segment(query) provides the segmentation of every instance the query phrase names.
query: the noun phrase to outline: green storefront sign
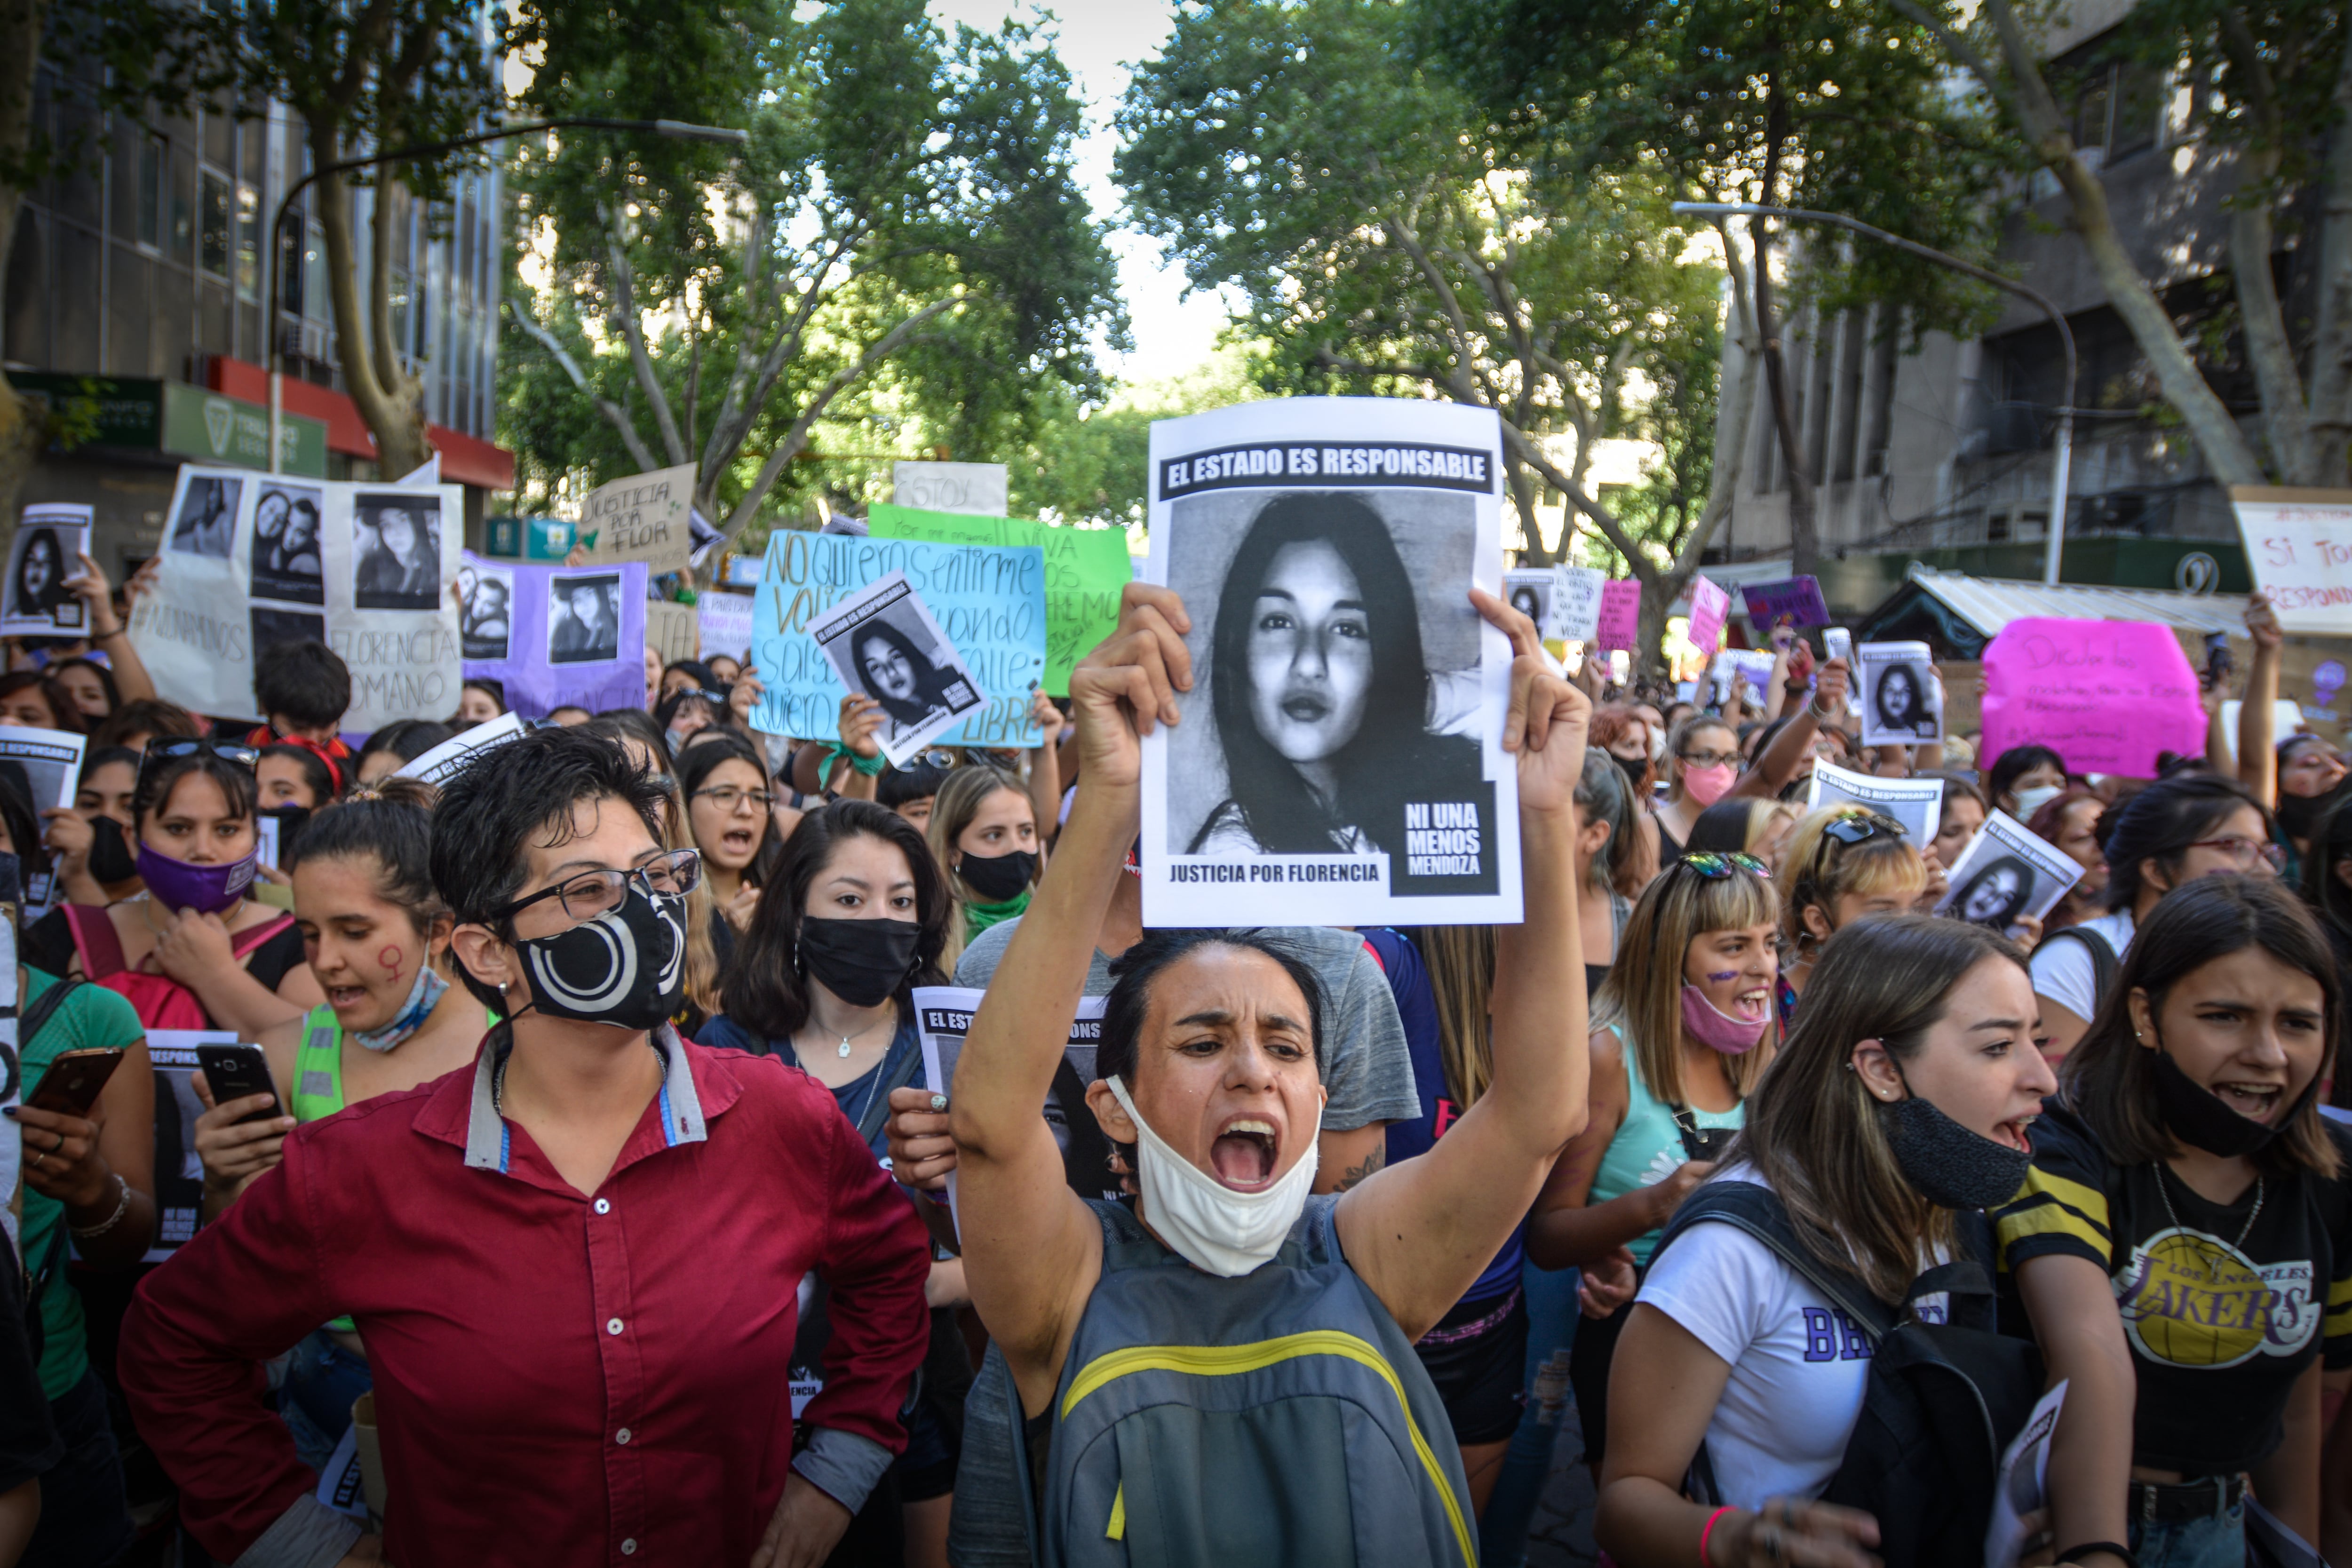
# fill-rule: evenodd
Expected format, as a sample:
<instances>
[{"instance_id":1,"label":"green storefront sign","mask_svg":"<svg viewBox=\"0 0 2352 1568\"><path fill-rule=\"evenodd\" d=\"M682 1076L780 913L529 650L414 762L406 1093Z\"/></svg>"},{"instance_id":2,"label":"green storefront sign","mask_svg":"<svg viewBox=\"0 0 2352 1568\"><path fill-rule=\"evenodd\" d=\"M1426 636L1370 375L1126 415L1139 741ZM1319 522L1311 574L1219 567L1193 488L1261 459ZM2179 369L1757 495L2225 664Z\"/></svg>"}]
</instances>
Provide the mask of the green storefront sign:
<instances>
[{"instance_id":1,"label":"green storefront sign","mask_svg":"<svg viewBox=\"0 0 2352 1568\"><path fill-rule=\"evenodd\" d=\"M9 377L16 390L49 406L76 428L77 445L160 450L205 463L268 469L268 408L183 383L147 378L115 378L21 372ZM312 478L326 477L326 426L322 421L288 413L281 417L282 471Z\"/></svg>"},{"instance_id":2,"label":"green storefront sign","mask_svg":"<svg viewBox=\"0 0 2352 1568\"><path fill-rule=\"evenodd\" d=\"M577 525L566 520L509 517L488 518L488 554L496 557L539 563L562 563L577 541Z\"/></svg>"}]
</instances>

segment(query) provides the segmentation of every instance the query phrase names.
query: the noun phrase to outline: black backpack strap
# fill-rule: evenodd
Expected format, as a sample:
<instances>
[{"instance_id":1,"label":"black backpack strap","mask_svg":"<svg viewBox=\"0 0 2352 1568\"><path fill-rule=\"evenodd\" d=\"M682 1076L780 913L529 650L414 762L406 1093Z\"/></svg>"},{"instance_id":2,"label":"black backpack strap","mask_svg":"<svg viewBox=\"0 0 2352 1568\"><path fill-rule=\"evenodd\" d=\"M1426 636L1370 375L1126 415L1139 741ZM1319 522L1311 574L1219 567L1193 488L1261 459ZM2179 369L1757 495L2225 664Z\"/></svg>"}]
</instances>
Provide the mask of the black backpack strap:
<instances>
[{"instance_id":1,"label":"black backpack strap","mask_svg":"<svg viewBox=\"0 0 2352 1568\"><path fill-rule=\"evenodd\" d=\"M1805 1247L1784 1205L1775 1193L1755 1183L1734 1180L1706 1182L1683 1202L1653 1252L1651 1267L1672 1241L1696 1223L1725 1223L1743 1230L1773 1252L1864 1331L1874 1345L1899 1322L1899 1310L1872 1295L1857 1277L1828 1266Z\"/></svg>"},{"instance_id":2,"label":"black backpack strap","mask_svg":"<svg viewBox=\"0 0 2352 1568\"><path fill-rule=\"evenodd\" d=\"M2068 939L2081 945L2089 955L2093 970L2094 1012L2104 1003L2120 972L2121 959L2104 938L2085 928L2077 926L2065 928L2044 938L2042 946L2045 950L2051 943Z\"/></svg>"}]
</instances>

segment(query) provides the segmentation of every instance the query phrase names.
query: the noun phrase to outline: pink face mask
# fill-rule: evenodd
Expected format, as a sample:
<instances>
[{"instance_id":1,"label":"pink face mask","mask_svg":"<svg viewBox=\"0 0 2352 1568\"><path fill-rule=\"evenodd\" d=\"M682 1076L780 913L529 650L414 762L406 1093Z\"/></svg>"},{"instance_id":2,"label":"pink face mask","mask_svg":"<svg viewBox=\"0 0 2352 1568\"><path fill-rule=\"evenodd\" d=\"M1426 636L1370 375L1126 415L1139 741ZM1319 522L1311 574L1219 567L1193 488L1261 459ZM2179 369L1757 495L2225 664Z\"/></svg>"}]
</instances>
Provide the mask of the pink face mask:
<instances>
[{"instance_id":1,"label":"pink face mask","mask_svg":"<svg viewBox=\"0 0 2352 1568\"><path fill-rule=\"evenodd\" d=\"M1703 807L1712 805L1727 793L1736 780L1735 771L1729 764L1717 764L1698 768L1685 768L1681 777L1685 792Z\"/></svg>"},{"instance_id":2,"label":"pink face mask","mask_svg":"<svg viewBox=\"0 0 2352 1568\"><path fill-rule=\"evenodd\" d=\"M1758 1046L1769 1022L1769 1014L1752 1021L1725 1014L1713 1005L1699 988L1685 982L1681 990L1682 1026L1688 1036L1711 1049L1726 1055L1741 1055Z\"/></svg>"}]
</instances>

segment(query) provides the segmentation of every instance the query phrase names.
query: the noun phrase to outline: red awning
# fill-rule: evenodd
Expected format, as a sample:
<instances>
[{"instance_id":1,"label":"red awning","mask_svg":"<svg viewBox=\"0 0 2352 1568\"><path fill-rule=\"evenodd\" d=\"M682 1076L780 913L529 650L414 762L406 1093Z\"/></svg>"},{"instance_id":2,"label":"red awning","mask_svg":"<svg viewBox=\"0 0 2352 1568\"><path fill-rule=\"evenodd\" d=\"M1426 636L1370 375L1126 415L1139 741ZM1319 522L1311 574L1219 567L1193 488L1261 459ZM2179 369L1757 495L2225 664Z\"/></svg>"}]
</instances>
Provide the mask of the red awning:
<instances>
[{"instance_id":1,"label":"red awning","mask_svg":"<svg viewBox=\"0 0 2352 1568\"><path fill-rule=\"evenodd\" d=\"M375 442L352 400L347 395L289 375L283 382L284 409L324 422L328 449L352 457L375 460ZM427 437L440 456L443 480L489 489L511 489L515 481L514 454L495 445L439 425L427 425ZM210 390L266 406L269 397L266 368L224 355L210 359Z\"/></svg>"}]
</instances>

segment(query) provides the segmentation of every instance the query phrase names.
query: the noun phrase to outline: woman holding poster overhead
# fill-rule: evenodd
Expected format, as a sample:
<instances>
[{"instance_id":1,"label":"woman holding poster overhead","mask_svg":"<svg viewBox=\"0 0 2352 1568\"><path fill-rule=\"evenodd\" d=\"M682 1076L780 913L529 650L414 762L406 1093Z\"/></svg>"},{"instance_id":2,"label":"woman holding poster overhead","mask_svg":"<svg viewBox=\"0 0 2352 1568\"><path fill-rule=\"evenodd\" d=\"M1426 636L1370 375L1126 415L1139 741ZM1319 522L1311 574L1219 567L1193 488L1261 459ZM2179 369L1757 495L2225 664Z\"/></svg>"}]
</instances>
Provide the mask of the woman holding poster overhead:
<instances>
[{"instance_id":1,"label":"woman holding poster overhead","mask_svg":"<svg viewBox=\"0 0 2352 1568\"><path fill-rule=\"evenodd\" d=\"M1041 1561L1052 1565L1127 1562L1127 1539L1199 1542L1203 1560L1275 1562L1282 1542L1349 1542L1360 1564L1465 1563L1475 1557L1466 1485L1433 1388L1411 1346L1458 1300L1524 1215L1550 1163L1584 1120L1585 1062L1556 1043L1584 1026L1581 951L1571 870L1588 701L1547 666L1529 624L1490 595L1472 594L1480 613L1510 634L1517 656L1502 749L1517 762L1527 920L1496 931L1489 1089L1426 1154L1377 1173L1334 1197L1311 1199L1323 1058L1316 971L1287 948L1251 932L1150 931L1117 965L1087 1108L1139 1174L1138 1206L1084 1201L1072 1192L1052 1129L1038 1114L1086 980L1090 952L1140 823L1141 733L1175 716L1174 689L1191 683L1188 650L1160 623L1097 647L1072 677L1083 779L1055 859L1004 956L1024 984L992 987L977 1015L950 1092L966 1273L978 1310L1003 1352L1030 1439L1015 1454L1042 1483Z\"/></svg>"}]
</instances>

